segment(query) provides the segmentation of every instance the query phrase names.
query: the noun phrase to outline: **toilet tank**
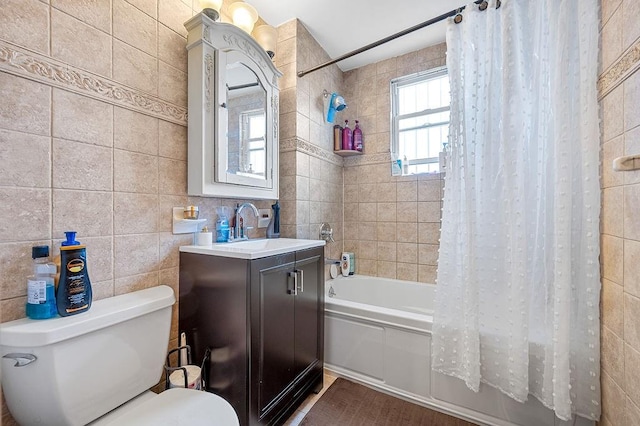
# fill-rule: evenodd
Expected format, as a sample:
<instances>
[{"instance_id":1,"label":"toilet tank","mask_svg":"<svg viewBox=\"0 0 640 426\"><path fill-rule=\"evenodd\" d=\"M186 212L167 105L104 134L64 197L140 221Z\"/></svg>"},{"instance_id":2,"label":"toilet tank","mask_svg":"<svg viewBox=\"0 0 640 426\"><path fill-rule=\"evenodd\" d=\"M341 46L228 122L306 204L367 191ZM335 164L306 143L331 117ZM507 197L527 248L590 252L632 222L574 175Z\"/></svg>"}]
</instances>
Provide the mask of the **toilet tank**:
<instances>
[{"instance_id":1,"label":"toilet tank","mask_svg":"<svg viewBox=\"0 0 640 426\"><path fill-rule=\"evenodd\" d=\"M84 425L142 393L158 382L162 373L170 334L172 307L175 301L173 289L163 285L156 287L96 301L88 312L73 316L42 320L23 319L0 324L1 377L3 392L12 415L21 425ZM9 354L32 354L38 359L18 368L15 360L4 357Z\"/></svg>"}]
</instances>

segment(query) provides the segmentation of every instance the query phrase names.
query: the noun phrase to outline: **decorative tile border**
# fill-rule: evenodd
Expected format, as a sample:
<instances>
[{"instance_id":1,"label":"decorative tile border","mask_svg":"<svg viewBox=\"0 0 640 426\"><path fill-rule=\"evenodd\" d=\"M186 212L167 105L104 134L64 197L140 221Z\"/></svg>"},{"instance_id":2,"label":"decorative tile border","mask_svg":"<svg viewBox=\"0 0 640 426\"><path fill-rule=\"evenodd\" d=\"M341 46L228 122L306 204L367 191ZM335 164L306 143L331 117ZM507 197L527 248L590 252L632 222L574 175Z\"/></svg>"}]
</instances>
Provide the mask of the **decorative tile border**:
<instances>
[{"instance_id":1,"label":"decorative tile border","mask_svg":"<svg viewBox=\"0 0 640 426\"><path fill-rule=\"evenodd\" d=\"M284 140L280 140L279 151L282 152L299 151L337 165L347 167L374 164L390 163L391 159L390 153L384 153L366 154L359 156L346 157L344 158L330 151L328 151L300 138L294 137Z\"/></svg>"},{"instance_id":2,"label":"decorative tile border","mask_svg":"<svg viewBox=\"0 0 640 426\"><path fill-rule=\"evenodd\" d=\"M280 145L279 152L299 151L331 163L341 166L343 165L343 158L332 152L319 147L307 141L297 137L288 139L280 140Z\"/></svg>"},{"instance_id":3,"label":"decorative tile border","mask_svg":"<svg viewBox=\"0 0 640 426\"><path fill-rule=\"evenodd\" d=\"M598 98L602 99L609 93L627 79L631 75L640 68L640 39L635 42L635 44L622 55L615 64L602 74L598 81Z\"/></svg>"},{"instance_id":4,"label":"decorative tile border","mask_svg":"<svg viewBox=\"0 0 640 426\"><path fill-rule=\"evenodd\" d=\"M0 39L0 70L12 74L100 100L115 105L140 112L151 116L182 125L187 126L187 109L170 103L141 91L128 87L109 79L63 63L49 57L16 46Z\"/></svg>"}]
</instances>

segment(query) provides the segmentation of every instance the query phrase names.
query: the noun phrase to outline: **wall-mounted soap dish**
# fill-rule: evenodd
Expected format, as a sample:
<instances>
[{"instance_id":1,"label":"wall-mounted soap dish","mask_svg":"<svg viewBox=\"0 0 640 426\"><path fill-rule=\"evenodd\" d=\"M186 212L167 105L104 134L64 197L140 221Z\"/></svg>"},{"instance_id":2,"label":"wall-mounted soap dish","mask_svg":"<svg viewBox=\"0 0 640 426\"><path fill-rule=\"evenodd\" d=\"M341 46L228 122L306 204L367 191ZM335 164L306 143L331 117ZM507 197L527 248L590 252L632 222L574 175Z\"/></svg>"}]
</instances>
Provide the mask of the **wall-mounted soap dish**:
<instances>
[{"instance_id":1,"label":"wall-mounted soap dish","mask_svg":"<svg viewBox=\"0 0 640 426\"><path fill-rule=\"evenodd\" d=\"M173 207L173 234L182 234L199 232L202 224L203 224L208 220L204 219L185 219L185 207Z\"/></svg>"},{"instance_id":2,"label":"wall-mounted soap dish","mask_svg":"<svg viewBox=\"0 0 640 426\"><path fill-rule=\"evenodd\" d=\"M613 171L627 171L640 170L640 154L636 154L638 155L634 155L619 157L613 160Z\"/></svg>"}]
</instances>

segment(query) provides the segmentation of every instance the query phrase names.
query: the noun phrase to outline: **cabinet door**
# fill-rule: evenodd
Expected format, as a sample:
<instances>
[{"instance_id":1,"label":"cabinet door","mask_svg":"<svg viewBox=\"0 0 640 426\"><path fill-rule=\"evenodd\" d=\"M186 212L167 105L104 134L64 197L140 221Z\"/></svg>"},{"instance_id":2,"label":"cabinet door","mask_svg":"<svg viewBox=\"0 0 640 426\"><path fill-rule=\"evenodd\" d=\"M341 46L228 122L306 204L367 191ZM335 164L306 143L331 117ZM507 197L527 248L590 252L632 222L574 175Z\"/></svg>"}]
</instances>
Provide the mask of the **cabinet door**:
<instances>
[{"instance_id":1,"label":"cabinet door","mask_svg":"<svg viewBox=\"0 0 640 426\"><path fill-rule=\"evenodd\" d=\"M295 269L297 274L298 288L295 305L295 375L297 376L316 366L322 368L321 363L323 356L323 327L324 275L322 249L311 249L297 252Z\"/></svg>"},{"instance_id":2,"label":"cabinet door","mask_svg":"<svg viewBox=\"0 0 640 426\"><path fill-rule=\"evenodd\" d=\"M257 374L257 398L258 414L260 418L279 402L279 398L283 392L295 378L294 367L294 309L295 299L292 272L294 268L294 254L286 256L277 256L276 262L272 257L252 262L252 287L251 291L252 311L252 340L255 344L252 349L252 375Z\"/></svg>"}]
</instances>

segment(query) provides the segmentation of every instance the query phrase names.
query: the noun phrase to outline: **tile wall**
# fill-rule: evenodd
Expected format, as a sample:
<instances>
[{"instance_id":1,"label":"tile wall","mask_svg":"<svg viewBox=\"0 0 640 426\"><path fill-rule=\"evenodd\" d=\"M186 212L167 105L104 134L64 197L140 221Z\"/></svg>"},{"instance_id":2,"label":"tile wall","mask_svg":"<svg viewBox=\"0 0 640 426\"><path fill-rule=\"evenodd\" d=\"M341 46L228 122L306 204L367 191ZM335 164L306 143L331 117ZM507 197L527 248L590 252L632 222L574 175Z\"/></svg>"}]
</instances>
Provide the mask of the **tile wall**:
<instances>
[{"instance_id":1,"label":"tile wall","mask_svg":"<svg viewBox=\"0 0 640 426\"><path fill-rule=\"evenodd\" d=\"M345 158L344 181L344 246L346 251L356 252L357 272L362 274L431 283L435 282L438 252L443 182L443 174L428 174L400 177L391 177L390 153L390 81L395 78L445 65L446 44L437 45L365 66L345 73L343 94L349 106L344 112L337 114L343 125L346 118L353 130L355 120L359 119L364 135L364 156Z\"/></svg>"},{"instance_id":2,"label":"tile wall","mask_svg":"<svg viewBox=\"0 0 640 426\"><path fill-rule=\"evenodd\" d=\"M186 33L183 23L193 15L198 6L198 0L131 0L89 1L61 0L3 0L0 15L0 215L0 320L4 322L23 317L26 298L25 278L30 272L32 245L47 244L56 252L66 230L76 230L80 241L87 245L89 269L95 300L162 284L172 285L177 295L179 246L191 243L191 235L173 235L171 223L172 206L200 205L201 216L213 223L217 205L233 206L237 200L189 197L186 192L187 152L186 108L187 104L187 70ZM177 304L172 329L170 347L177 346ZM2 400L2 424L15 424ZM260 208L270 208L271 201L256 202ZM246 224L255 226L254 219L248 216ZM264 235L263 229L253 235Z\"/></svg>"},{"instance_id":3,"label":"tile wall","mask_svg":"<svg viewBox=\"0 0 640 426\"><path fill-rule=\"evenodd\" d=\"M640 258L640 172L616 172L612 170L612 162L614 158L625 155L640 154L640 64L640 2L636 0L602 0L601 61L599 92L601 100L602 164L601 182L602 190L601 248L602 280L601 372L603 415L600 424L608 426L640 425L640 269L638 265Z\"/></svg>"},{"instance_id":4,"label":"tile wall","mask_svg":"<svg viewBox=\"0 0 640 426\"><path fill-rule=\"evenodd\" d=\"M323 91L342 91L342 72L334 65L300 78L296 73L329 60L328 56L298 19L287 22L279 27L278 53L276 57L276 65L285 74L280 81L280 198L282 206L282 236L318 239L320 224L327 221L333 228L335 242L327 245L325 251L326 256L337 259L342 251L343 195L343 159L333 153L332 136L332 126L324 122Z\"/></svg>"}]
</instances>

